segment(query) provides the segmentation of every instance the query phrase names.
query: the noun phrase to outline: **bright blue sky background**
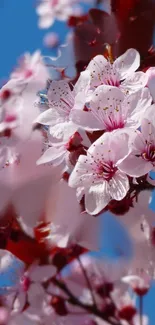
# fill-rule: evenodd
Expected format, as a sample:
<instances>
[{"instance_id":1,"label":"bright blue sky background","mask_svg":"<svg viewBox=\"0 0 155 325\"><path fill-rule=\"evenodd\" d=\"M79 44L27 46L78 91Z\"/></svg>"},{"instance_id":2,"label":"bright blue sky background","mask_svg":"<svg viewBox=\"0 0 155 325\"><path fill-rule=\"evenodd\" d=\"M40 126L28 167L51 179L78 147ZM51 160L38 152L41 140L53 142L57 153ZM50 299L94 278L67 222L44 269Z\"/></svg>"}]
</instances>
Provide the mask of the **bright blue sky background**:
<instances>
[{"instance_id":1,"label":"bright blue sky background","mask_svg":"<svg viewBox=\"0 0 155 325\"><path fill-rule=\"evenodd\" d=\"M32 53L37 49L41 49L42 53L45 55L50 55L52 51L48 51L42 44L43 37L47 31L37 29L37 16L35 12L35 0L0 0L0 39L1 43L0 56L0 82L2 82L8 78L11 71L16 64L17 60L24 52L28 51ZM110 231L112 240L111 245L107 239L104 243L104 248L106 252L112 251L113 243L117 242L119 237L121 238L121 242L119 238L119 244L124 248L123 234L120 237L119 231L112 231L111 227L112 223L111 224L107 223L106 228L108 235L107 237L108 239ZM154 325L155 315L155 309L153 306L155 299L154 290L152 289L146 300L145 306L146 312L150 315L151 319L150 324ZM61 42L63 42L67 29L64 24L60 23L56 23L52 29L53 31L57 31L59 34ZM0 284L8 282L8 275L4 274L0 278ZM54 55L55 51L51 54Z\"/></svg>"}]
</instances>

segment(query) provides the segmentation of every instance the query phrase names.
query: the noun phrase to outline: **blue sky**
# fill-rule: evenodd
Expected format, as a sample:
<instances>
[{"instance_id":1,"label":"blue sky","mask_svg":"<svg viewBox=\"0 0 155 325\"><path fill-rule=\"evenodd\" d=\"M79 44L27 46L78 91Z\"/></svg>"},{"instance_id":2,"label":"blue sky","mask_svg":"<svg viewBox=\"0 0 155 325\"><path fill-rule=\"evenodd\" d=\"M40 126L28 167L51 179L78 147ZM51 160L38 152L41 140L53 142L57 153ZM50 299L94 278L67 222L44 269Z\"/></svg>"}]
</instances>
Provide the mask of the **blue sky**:
<instances>
[{"instance_id":1,"label":"blue sky","mask_svg":"<svg viewBox=\"0 0 155 325\"><path fill-rule=\"evenodd\" d=\"M52 53L43 47L42 43L43 37L47 31L37 29L37 16L35 12L35 0L0 0L0 35L1 39L0 60L0 82L2 82L8 78L11 71L16 64L17 60L24 52L28 51L32 53L37 49L41 49L42 53L45 55L55 54L54 52ZM154 325L155 314L155 310L152 305L155 298L155 291L153 287L146 299L145 306L146 311L150 316L151 320L150 324ZM104 250L108 253L112 248L114 243L118 241L118 237L121 237L121 243L122 247L124 247L123 235L120 236L119 230L113 231L111 238L112 238L111 244L106 240L104 244ZM64 24L60 23L56 23L52 29L53 31L57 31L59 33L61 42L63 42L67 29ZM2 276L0 284L8 282L9 273ZM109 223L106 224L107 233L111 230L112 220L109 228Z\"/></svg>"}]
</instances>

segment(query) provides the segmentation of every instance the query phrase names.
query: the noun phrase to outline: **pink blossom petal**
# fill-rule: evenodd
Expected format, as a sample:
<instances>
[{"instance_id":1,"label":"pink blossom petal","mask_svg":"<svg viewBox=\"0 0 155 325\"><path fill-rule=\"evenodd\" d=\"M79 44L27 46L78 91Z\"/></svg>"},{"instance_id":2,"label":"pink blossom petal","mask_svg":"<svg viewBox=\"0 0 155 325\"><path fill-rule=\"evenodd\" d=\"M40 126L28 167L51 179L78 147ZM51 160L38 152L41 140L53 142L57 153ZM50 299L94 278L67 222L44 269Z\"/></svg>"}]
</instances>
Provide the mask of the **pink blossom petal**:
<instances>
[{"instance_id":1,"label":"pink blossom petal","mask_svg":"<svg viewBox=\"0 0 155 325\"><path fill-rule=\"evenodd\" d=\"M110 201L110 197L109 188L108 182L104 181L102 182L104 183L94 184L96 185L91 185L90 188L85 191L85 205L87 213L92 214L90 215L95 215L102 211Z\"/></svg>"},{"instance_id":2,"label":"pink blossom petal","mask_svg":"<svg viewBox=\"0 0 155 325\"><path fill-rule=\"evenodd\" d=\"M100 121L96 119L92 113L93 112L89 112L78 109L73 109L70 116L72 121L76 124L80 126L86 130L89 131L102 130L103 126L103 125Z\"/></svg>"},{"instance_id":3,"label":"pink blossom petal","mask_svg":"<svg viewBox=\"0 0 155 325\"><path fill-rule=\"evenodd\" d=\"M45 16L42 15L39 19L39 20L38 24L39 28L44 29L46 29L53 25L54 21L54 16L50 14L46 14Z\"/></svg>"},{"instance_id":4,"label":"pink blossom petal","mask_svg":"<svg viewBox=\"0 0 155 325\"><path fill-rule=\"evenodd\" d=\"M145 113L147 114L147 111L151 104L152 100L152 98L148 89L146 88L145 88L137 91L127 97L123 104L123 108L125 109L125 108L128 104L128 114L126 126L134 126L137 128L140 126L142 118L143 118Z\"/></svg>"},{"instance_id":5,"label":"pink blossom petal","mask_svg":"<svg viewBox=\"0 0 155 325\"><path fill-rule=\"evenodd\" d=\"M43 282L53 277L56 273L56 268L54 266L50 265L44 265L42 266L38 266L34 267L34 269L30 272L29 276L31 280L31 281L36 282Z\"/></svg>"},{"instance_id":6,"label":"pink blossom petal","mask_svg":"<svg viewBox=\"0 0 155 325\"><path fill-rule=\"evenodd\" d=\"M66 153L66 149L63 147L58 148L52 147L48 149L44 152L44 153L39 159L37 162L37 165L44 164L50 162L55 166L60 164L64 161Z\"/></svg>"},{"instance_id":7,"label":"pink blossom petal","mask_svg":"<svg viewBox=\"0 0 155 325\"><path fill-rule=\"evenodd\" d=\"M138 51L134 49L130 48L132 49L129 49L122 55L118 58L116 60L114 63L114 68L118 71L121 80L125 79L137 70L140 64L140 56Z\"/></svg>"},{"instance_id":8,"label":"pink blossom petal","mask_svg":"<svg viewBox=\"0 0 155 325\"><path fill-rule=\"evenodd\" d=\"M128 154L130 155L123 161L119 164L119 169L123 172L124 172L128 175L132 176L133 177L138 177L142 176L146 174L153 169L153 164L152 166L151 162L147 161L140 157L136 157L136 156L132 154Z\"/></svg>"},{"instance_id":9,"label":"pink blossom petal","mask_svg":"<svg viewBox=\"0 0 155 325\"><path fill-rule=\"evenodd\" d=\"M128 77L122 82L120 87L126 91L128 90L129 92L133 91L134 92L146 86L148 79L148 78L147 74L141 71L137 72L136 72L132 74Z\"/></svg>"},{"instance_id":10,"label":"pink blossom petal","mask_svg":"<svg viewBox=\"0 0 155 325\"><path fill-rule=\"evenodd\" d=\"M87 186L86 187L91 185L94 179L93 174L93 172L91 164L93 161L92 159L86 156L82 155L80 155L80 156L73 171L70 176L69 181L69 186L73 187L74 188L83 186Z\"/></svg>"},{"instance_id":11,"label":"pink blossom petal","mask_svg":"<svg viewBox=\"0 0 155 325\"><path fill-rule=\"evenodd\" d=\"M35 121L35 123L39 123L45 125L53 125L58 124L64 122L64 120L63 116L60 116L60 115L56 110L55 108L51 108L47 110L40 114Z\"/></svg>"},{"instance_id":12,"label":"pink blossom petal","mask_svg":"<svg viewBox=\"0 0 155 325\"><path fill-rule=\"evenodd\" d=\"M71 122L63 122L65 123L60 123L54 126L51 126L50 129L50 134L53 138L63 141L61 142L66 142L66 139L67 141L70 134L70 136L72 135L77 131L78 127L78 126ZM54 142L54 139L51 141Z\"/></svg>"},{"instance_id":13,"label":"pink blossom petal","mask_svg":"<svg viewBox=\"0 0 155 325\"><path fill-rule=\"evenodd\" d=\"M155 68L153 67L149 68L146 72L147 77L148 75L148 81L147 85L153 98L154 103L155 101Z\"/></svg>"},{"instance_id":14,"label":"pink blossom petal","mask_svg":"<svg viewBox=\"0 0 155 325\"><path fill-rule=\"evenodd\" d=\"M88 153L92 155L97 155L102 161L103 157L105 161L111 161L115 163L122 159L127 155L129 151L128 144L129 137L128 133L125 133L123 129L122 130L118 130L111 132L106 132L92 144L88 150Z\"/></svg>"},{"instance_id":15,"label":"pink blossom petal","mask_svg":"<svg viewBox=\"0 0 155 325\"><path fill-rule=\"evenodd\" d=\"M88 89L89 91L90 83L90 74L89 70L84 70L86 71L81 72L80 76L74 87L74 93L77 94L83 92L87 93Z\"/></svg>"},{"instance_id":16,"label":"pink blossom petal","mask_svg":"<svg viewBox=\"0 0 155 325\"><path fill-rule=\"evenodd\" d=\"M108 69L109 65L106 59L103 55L97 55L96 57L91 60L87 68L88 72L89 70L91 74L91 87L96 87L100 85L103 78L104 73L106 73L107 76L106 69Z\"/></svg>"},{"instance_id":17,"label":"pink blossom petal","mask_svg":"<svg viewBox=\"0 0 155 325\"><path fill-rule=\"evenodd\" d=\"M28 297L28 301L29 303L32 307L36 307L37 309L42 307L43 301L45 297L45 292L43 286L39 283L35 283L31 284L29 289L27 293Z\"/></svg>"},{"instance_id":18,"label":"pink blossom petal","mask_svg":"<svg viewBox=\"0 0 155 325\"><path fill-rule=\"evenodd\" d=\"M129 190L129 182L128 178L125 174L120 172L121 171L117 171L110 182L109 181L110 190L110 192L109 190L111 196L114 200L118 200L119 201L123 199L126 195L128 190Z\"/></svg>"},{"instance_id":19,"label":"pink blossom petal","mask_svg":"<svg viewBox=\"0 0 155 325\"><path fill-rule=\"evenodd\" d=\"M55 107L55 105L59 107L58 108L66 109L71 106L70 105L74 104L73 95L68 83L64 80L59 80L61 81L52 81L48 90L48 99L50 103L51 106Z\"/></svg>"},{"instance_id":20,"label":"pink blossom petal","mask_svg":"<svg viewBox=\"0 0 155 325\"><path fill-rule=\"evenodd\" d=\"M38 15L44 15L48 13L49 11L49 5L48 1L45 1L41 3L37 6L36 11Z\"/></svg>"},{"instance_id":21,"label":"pink blossom petal","mask_svg":"<svg viewBox=\"0 0 155 325\"><path fill-rule=\"evenodd\" d=\"M23 309L26 303L26 293L24 292L20 292L15 300L14 305L14 310L17 312L22 312Z\"/></svg>"}]
</instances>

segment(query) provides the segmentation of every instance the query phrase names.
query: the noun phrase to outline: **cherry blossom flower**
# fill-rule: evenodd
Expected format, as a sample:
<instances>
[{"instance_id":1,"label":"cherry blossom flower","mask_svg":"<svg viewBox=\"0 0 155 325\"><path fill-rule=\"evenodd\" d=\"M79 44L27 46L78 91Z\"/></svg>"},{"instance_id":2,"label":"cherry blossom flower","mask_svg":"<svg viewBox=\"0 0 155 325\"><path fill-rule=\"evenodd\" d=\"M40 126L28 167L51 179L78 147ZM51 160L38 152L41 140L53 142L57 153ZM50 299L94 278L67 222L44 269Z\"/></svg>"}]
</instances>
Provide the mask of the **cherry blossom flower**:
<instances>
[{"instance_id":1,"label":"cherry blossom flower","mask_svg":"<svg viewBox=\"0 0 155 325\"><path fill-rule=\"evenodd\" d=\"M25 53L25 54L21 59L19 63L19 67L16 68L11 75L11 78L15 79L26 84L30 84L32 88L29 88L29 90L30 94L33 90L34 94L36 89L36 92L45 88L47 79L49 78L49 74L47 69L44 64L41 56L40 51L36 51L32 56L30 53Z\"/></svg>"},{"instance_id":2,"label":"cherry blossom flower","mask_svg":"<svg viewBox=\"0 0 155 325\"><path fill-rule=\"evenodd\" d=\"M9 166L0 171L1 186L0 187L0 206L1 216L3 216L3 212L7 209L7 206L11 204L15 210L15 213L24 220L24 223L29 226L34 226L44 212L45 206L49 191L51 187L59 177L56 170L52 170L47 166L36 166L36 160L40 157L42 148L42 138L39 131L35 131L33 135L29 140L21 142L16 146L16 153L12 159Z\"/></svg>"},{"instance_id":3,"label":"cherry blossom flower","mask_svg":"<svg viewBox=\"0 0 155 325\"><path fill-rule=\"evenodd\" d=\"M52 32L47 34L46 34L43 41L45 46L48 48L52 48L51 49L58 46L59 42L59 37L57 33Z\"/></svg>"},{"instance_id":4,"label":"cherry blossom flower","mask_svg":"<svg viewBox=\"0 0 155 325\"><path fill-rule=\"evenodd\" d=\"M68 139L68 127L71 132L72 128L72 135L77 129L79 127L72 122L72 110L77 107L78 109L83 108L86 101L86 97L89 86L90 76L89 72L84 72L83 71L72 92L67 81L52 81L47 94L48 99L49 109L40 114L35 121L36 123L40 123L44 125L50 125L50 134L55 138L61 140L61 138Z\"/></svg>"},{"instance_id":5,"label":"cherry blossom flower","mask_svg":"<svg viewBox=\"0 0 155 325\"><path fill-rule=\"evenodd\" d=\"M90 87L95 88L102 84L104 84L119 87L126 93L131 93L136 91L143 87L147 85L148 76L143 72L134 72L139 68L140 64L140 56L137 50L133 49L128 49L124 54L119 57L112 63L106 59L103 55L98 55L92 59L87 68L91 74L91 80Z\"/></svg>"},{"instance_id":6,"label":"cherry blossom flower","mask_svg":"<svg viewBox=\"0 0 155 325\"><path fill-rule=\"evenodd\" d=\"M46 297L46 293L44 287L43 289L42 283L46 281L54 276L56 272L56 268L54 266L50 265L31 265L28 270L23 273L20 278L19 289L17 289L18 295L17 293L16 297L13 308L14 308L14 311L21 311L24 307L26 303L26 300L32 307L36 307L39 308L42 306L43 302Z\"/></svg>"},{"instance_id":7,"label":"cherry blossom flower","mask_svg":"<svg viewBox=\"0 0 155 325\"><path fill-rule=\"evenodd\" d=\"M151 104L152 100L151 96L147 88L142 89L126 97L120 89L114 87L103 85L104 86L99 86L93 94L90 103L90 107L87 111L76 109L72 110L72 120L77 124L84 127L87 130L100 130L111 131L117 129L126 127L137 128L140 126L143 115L147 109Z\"/></svg>"},{"instance_id":8,"label":"cherry blossom flower","mask_svg":"<svg viewBox=\"0 0 155 325\"><path fill-rule=\"evenodd\" d=\"M141 276L135 275L129 275L122 278L122 281L125 283L129 284L134 291L137 295L141 296L145 295L148 291L150 287L151 283L151 278L145 273L144 275L142 272Z\"/></svg>"},{"instance_id":9,"label":"cherry blossom flower","mask_svg":"<svg viewBox=\"0 0 155 325\"><path fill-rule=\"evenodd\" d=\"M48 28L53 25L53 24L56 18L57 19L63 21L67 20L70 15L71 15L73 11L72 8L73 0L42 0L38 6L37 7L36 11L39 16L39 27L42 28Z\"/></svg>"},{"instance_id":10,"label":"cherry blossom flower","mask_svg":"<svg viewBox=\"0 0 155 325\"><path fill-rule=\"evenodd\" d=\"M7 288L7 295L12 294L13 300L7 299L8 304L13 304L13 314L18 312L19 314L23 309L27 301L32 307L37 307L37 308L41 307L44 299L45 299L46 295L45 289L43 288L42 283L53 277L56 273L56 268L51 265L39 265L36 263L32 265L27 269L20 266L18 273L18 282L13 284L11 288ZM7 271L12 262L12 259L17 260L12 253L5 250L0 251L2 267Z\"/></svg>"},{"instance_id":11,"label":"cherry blossom flower","mask_svg":"<svg viewBox=\"0 0 155 325\"><path fill-rule=\"evenodd\" d=\"M80 130L77 133L76 131L73 135L72 125L70 129L70 127L68 127L68 139L64 139L64 141L55 143L50 142L50 135L48 135L48 142L45 146L45 150L43 154L39 159L37 162L38 165L50 162L55 166L59 165L63 163L64 167L64 171L70 169L72 170L80 154L85 152L85 148L90 146L90 142L86 134Z\"/></svg>"},{"instance_id":12,"label":"cherry blossom flower","mask_svg":"<svg viewBox=\"0 0 155 325\"><path fill-rule=\"evenodd\" d=\"M122 171L133 177L139 177L144 175L148 173L152 170L154 170L155 164L155 153L154 155L155 149L155 129L154 125L151 121L146 118L144 118L141 124L141 133L140 131L136 131L131 145L131 149L129 154L124 161L119 166ZM153 114L154 108L154 104L149 111ZM152 115L150 115L151 119Z\"/></svg>"},{"instance_id":13,"label":"cherry blossom flower","mask_svg":"<svg viewBox=\"0 0 155 325\"><path fill-rule=\"evenodd\" d=\"M124 134L118 131L113 131L116 133L111 133L107 132L91 145L87 152L87 156L81 155L80 156L74 169L70 177L69 182L69 186L76 188L82 188L85 196L85 207L87 212L93 215L97 214L106 207L111 199L122 200L125 196L129 188L129 182L126 174L121 172L119 168L119 163L128 153L128 135L124 133Z\"/></svg>"}]
</instances>

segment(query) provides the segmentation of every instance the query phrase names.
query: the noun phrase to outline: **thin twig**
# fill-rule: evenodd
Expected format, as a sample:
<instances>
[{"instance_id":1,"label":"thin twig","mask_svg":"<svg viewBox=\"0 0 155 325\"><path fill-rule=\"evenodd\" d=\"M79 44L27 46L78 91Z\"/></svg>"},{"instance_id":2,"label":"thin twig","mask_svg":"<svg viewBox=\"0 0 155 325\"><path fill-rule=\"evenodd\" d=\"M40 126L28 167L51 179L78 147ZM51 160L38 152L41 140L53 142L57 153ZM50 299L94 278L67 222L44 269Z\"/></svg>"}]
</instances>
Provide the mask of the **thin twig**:
<instances>
[{"instance_id":1,"label":"thin twig","mask_svg":"<svg viewBox=\"0 0 155 325\"><path fill-rule=\"evenodd\" d=\"M140 321L140 325L143 325L143 296L139 296L139 307Z\"/></svg>"},{"instance_id":2,"label":"thin twig","mask_svg":"<svg viewBox=\"0 0 155 325\"><path fill-rule=\"evenodd\" d=\"M86 271L80 258L81 257L77 257L77 259L81 268L82 271L87 284L88 288L90 291L92 298L93 303L96 308L97 308L97 305L93 291L93 289L88 276Z\"/></svg>"},{"instance_id":3,"label":"thin twig","mask_svg":"<svg viewBox=\"0 0 155 325\"><path fill-rule=\"evenodd\" d=\"M68 295L70 299L70 303L74 305L76 305L87 311L88 313L93 314L98 317L112 325L120 325L117 321L109 319L109 318L104 317L104 316L103 312L102 312L95 307L97 306L93 306L82 303L78 298L76 298L68 288L64 282L61 282L55 278L53 279L52 280L53 284L54 284L62 290Z\"/></svg>"}]
</instances>

